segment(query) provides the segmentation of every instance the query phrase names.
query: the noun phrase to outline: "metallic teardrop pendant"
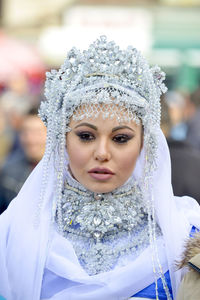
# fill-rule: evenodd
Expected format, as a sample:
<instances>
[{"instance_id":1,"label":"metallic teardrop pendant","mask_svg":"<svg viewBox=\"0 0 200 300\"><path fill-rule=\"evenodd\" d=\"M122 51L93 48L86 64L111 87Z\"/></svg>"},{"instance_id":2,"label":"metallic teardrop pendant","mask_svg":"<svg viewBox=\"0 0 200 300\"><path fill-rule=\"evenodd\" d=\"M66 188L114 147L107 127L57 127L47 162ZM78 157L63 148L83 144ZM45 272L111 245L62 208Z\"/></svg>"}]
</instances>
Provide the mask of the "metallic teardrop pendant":
<instances>
[{"instance_id":1,"label":"metallic teardrop pendant","mask_svg":"<svg viewBox=\"0 0 200 300\"><path fill-rule=\"evenodd\" d=\"M102 222L101 218L97 216L94 216L93 221L93 222L95 226L99 226Z\"/></svg>"},{"instance_id":2,"label":"metallic teardrop pendant","mask_svg":"<svg viewBox=\"0 0 200 300\"><path fill-rule=\"evenodd\" d=\"M95 231L93 234L93 236L95 239L99 239L103 236L102 235L99 231Z\"/></svg>"}]
</instances>

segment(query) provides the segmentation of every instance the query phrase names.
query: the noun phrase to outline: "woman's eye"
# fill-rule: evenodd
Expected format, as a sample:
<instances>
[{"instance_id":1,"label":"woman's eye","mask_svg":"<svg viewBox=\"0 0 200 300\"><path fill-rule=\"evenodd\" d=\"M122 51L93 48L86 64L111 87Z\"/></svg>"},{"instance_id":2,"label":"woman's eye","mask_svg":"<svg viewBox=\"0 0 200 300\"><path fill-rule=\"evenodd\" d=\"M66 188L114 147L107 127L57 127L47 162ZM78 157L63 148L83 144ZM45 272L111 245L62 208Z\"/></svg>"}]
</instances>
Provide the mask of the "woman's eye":
<instances>
[{"instance_id":1,"label":"woman's eye","mask_svg":"<svg viewBox=\"0 0 200 300\"><path fill-rule=\"evenodd\" d=\"M118 134L120 135L117 135L113 137L113 141L120 144L127 143L132 137L128 135L122 134Z\"/></svg>"},{"instance_id":2,"label":"woman's eye","mask_svg":"<svg viewBox=\"0 0 200 300\"><path fill-rule=\"evenodd\" d=\"M88 132L79 132L77 133L76 133L80 140L85 142L94 140L95 136L94 138L94 135Z\"/></svg>"}]
</instances>

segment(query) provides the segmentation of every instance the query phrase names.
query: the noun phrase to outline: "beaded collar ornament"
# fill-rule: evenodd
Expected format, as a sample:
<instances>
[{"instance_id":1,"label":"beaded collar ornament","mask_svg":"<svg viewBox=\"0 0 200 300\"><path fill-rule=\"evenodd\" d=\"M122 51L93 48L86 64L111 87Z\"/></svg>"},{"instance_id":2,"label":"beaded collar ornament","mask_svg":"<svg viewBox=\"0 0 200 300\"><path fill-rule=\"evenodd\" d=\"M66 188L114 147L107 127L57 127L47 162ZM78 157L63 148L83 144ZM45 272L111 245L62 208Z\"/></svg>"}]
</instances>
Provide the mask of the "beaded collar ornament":
<instances>
[{"instance_id":1,"label":"beaded collar ornament","mask_svg":"<svg viewBox=\"0 0 200 300\"><path fill-rule=\"evenodd\" d=\"M80 263L89 275L94 275L111 270L117 265L126 265L129 259L135 259L149 244L148 215L144 205L142 192L140 188L133 178L129 179L128 182L121 187L109 193L102 194L90 192L74 179L67 172L65 184L63 191L62 204L62 208L64 224L63 232L65 237L71 241ZM161 234L159 227L156 225L157 236Z\"/></svg>"},{"instance_id":2,"label":"beaded collar ornament","mask_svg":"<svg viewBox=\"0 0 200 300\"><path fill-rule=\"evenodd\" d=\"M58 71L54 70L48 72L45 87L45 92L46 100L41 103L39 114L47 127L47 137L46 150L44 158L44 169L41 196L38 204L40 212L45 191L45 187L48 176L48 163L52 154L54 153L56 169L56 180L55 193L53 203L53 216L58 224L60 232L64 234L69 231L69 227L64 219L66 212L63 204L64 187L66 162L65 161L65 138L66 132L70 131L69 123L71 118L78 120L85 118L96 118L100 114L105 118L115 118L120 122L128 122L132 120L142 123L144 135L143 149L145 154L145 159L143 173L141 180L140 185L147 210L149 240L152 247L153 257L153 267L155 274L155 279L161 277L168 299L170 299L169 293L159 261L155 244L156 236L156 225L154 213L154 206L151 191L152 174L156 167L157 147L157 131L160 125L160 95L167 90L163 82L165 75L158 66L150 68L147 62L137 50L130 45L126 50L121 50L113 41L109 42L105 36L102 36L89 46L88 50L81 52L74 47L68 52L66 60Z\"/></svg>"}]
</instances>

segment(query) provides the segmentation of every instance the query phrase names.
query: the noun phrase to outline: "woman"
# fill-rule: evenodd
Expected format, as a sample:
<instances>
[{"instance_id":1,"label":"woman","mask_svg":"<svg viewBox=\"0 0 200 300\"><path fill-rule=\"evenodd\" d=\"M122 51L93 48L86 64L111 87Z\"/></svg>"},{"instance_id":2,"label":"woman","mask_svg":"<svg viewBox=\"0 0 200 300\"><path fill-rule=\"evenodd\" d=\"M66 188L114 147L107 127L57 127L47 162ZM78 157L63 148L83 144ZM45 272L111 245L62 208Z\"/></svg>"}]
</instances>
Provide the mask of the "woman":
<instances>
[{"instance_id":1,"label":"woman","mask_svg":"<svg viewBox=\"0 0 200 300\"><path fill-rule=\"evenodd\" d=\"M58 299L113 300L133 298L168 299L175 297L181 276L181 271L174 271L174 260L180 256L184 239L189 235L192 226L200 227L199 215L200 211L199 206L194 200L186 198L179 200L173 196L170 174L170 159L165 139L159 128L160 116L160 107L159 98L165 87L163 83L164 75L158 67L151 69L145 60L136 49L130 47L122 51L114 42L110 42L103 36L82 53L74 48L68 54L66 60L58 72L53 71L47 75L45 94L48 101L41 103L40 116L47 126L47 141L45 156L28 179L17 197L1 217L0 222L1 241L0 250L0 267L1 273L0 294L8 299Z\"/></svg>"}]
</instances>

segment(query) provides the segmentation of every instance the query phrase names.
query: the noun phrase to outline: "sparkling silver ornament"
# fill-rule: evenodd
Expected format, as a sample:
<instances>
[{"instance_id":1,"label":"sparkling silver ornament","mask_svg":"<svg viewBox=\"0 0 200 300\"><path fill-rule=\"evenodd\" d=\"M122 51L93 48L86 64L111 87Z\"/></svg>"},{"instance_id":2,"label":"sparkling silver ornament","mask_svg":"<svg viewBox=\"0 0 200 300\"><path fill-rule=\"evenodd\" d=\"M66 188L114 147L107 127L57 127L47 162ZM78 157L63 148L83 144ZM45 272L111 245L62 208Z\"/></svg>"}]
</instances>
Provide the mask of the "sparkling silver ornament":
<instances>
[{"instance_id":1,"label":"sparkling silver ornament","mask_svg":"<svg viewBox=\"0 0 200 300\"><path fill-rule=\"evenodd\" d=\"M122 187L117 189L111 193L98 194L88 191L80 184L76 181L76 187L70 185L70 176L66 178L65 186L62 195L62 214L64 222L64 236L72 242L78 258L84 269L91 275L110 270L117 264L121 264L125 257L129 255L137 256L149 243L148 218L143 200L143 196L140 187L132 180ZM160 234L158 226L156 231Z\"/></svg>"}]
</instances>

